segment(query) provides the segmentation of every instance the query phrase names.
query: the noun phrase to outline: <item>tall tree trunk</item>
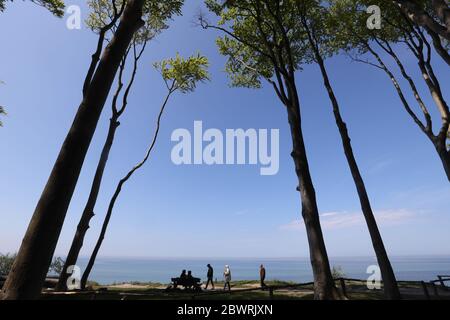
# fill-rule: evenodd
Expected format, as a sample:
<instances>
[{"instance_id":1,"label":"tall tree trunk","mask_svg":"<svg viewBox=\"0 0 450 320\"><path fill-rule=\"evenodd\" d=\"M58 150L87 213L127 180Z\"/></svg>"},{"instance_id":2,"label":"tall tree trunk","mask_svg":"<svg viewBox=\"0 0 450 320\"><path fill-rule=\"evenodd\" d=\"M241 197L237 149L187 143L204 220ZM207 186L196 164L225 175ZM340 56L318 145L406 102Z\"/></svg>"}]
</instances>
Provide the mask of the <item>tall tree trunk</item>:
<instances>
[{"instance_id":1,"label":"tall tree trunk","mask_svg":"<svg viewBox=\"0 0 450 320\"><path fill-rule=\"evenodd\" d=\"M400 292L397 283L394 272L389 259L375 218L371 206L367 191L351 146L351 140L348 133L347 127L341 116L339 104L333 90L326 70L324 62L318 51L313 48L315 52L317 62L320 68L324 81L324 85L327 90L332 105L336 123L340 134L345 154L358 194L362 211L365 218L366 222L380 269L383 281L384 292L386 298L396 300L401 298Z\"/></svg>"},{"instance_id":2,"label":"tall tree trunk","mask_svg":"<svg viewBox=\"0 0 450 320\"><path fill-rule=\"evenodd\" d=\"M116 131L119 125L117 119L117 115L114 115L110 120L110 124L106 140L102 150L93 181L88 199L84 209L75 234L62 271L57 285L56 290L63 291L67 289L67 281L70 275L67 273L67 269L71 266L75 265L84 242L85 235L89 228L90 219L94 216L94 210L100 188L103 175L114 139Z\"/></svg>"},{"instance_id":3,"label":"tall tree trunk","mask_svg":"<svg viewBox=\"0 0 450 320\"><path fill-rule=\"evenodd\" d=\"M291 154L295 165L295 169L298 179L299 185L297 190L301 193L302 215L305 225L309 246L310 256L314 278L314 293L315 299L326 300L340 299L341 297L334 284L320 222L314 187L311 177L309 167L302 131L300 109L299 101L296 92L291 91L291 105L287 106L288 119L289 123L293 146L293 150ZM295 88L295 84L291 84L291 88Z\"/></svg>"},{"instance_id":4,"label":"tall tree trunk","mask_svg":"<svg viewBox=\"0 0 450 320\"><path fill-rule=\"evenodd\" d=\"M107 213L104 220L100 234L93 251L91 255L85 270L83 273L80 283L81 289L84 290L86 286L89 275L93 267L99 251L105 236L112 214L115 203L121 191L123 185L125 181L121 180L109 204Z\"/></svg>"},{"instance_id":5,"label":"tall tree trunk","mask_svg":"<svg viewBox=\"0 0 450 320\"><path fill-rule=\"evenodd\" d=\"M430 36L433 42L433 45L436 51L446 63L450 66L450 55L446 49L443 45L439 36L431 31L430 29L426 27L425 29Z\"/></svg>"},{"instance_id":6,"label":"tall tree trunk","mask_svg":"<svg viewBox=\"0 0 450 320\"><path fill-rule=\"evenodd\" d=\"M156 143L160 129L161 119L169 99L174 91L174 85L172 85L161 107L158 115L156 125L156 129L153 138L149 147L142 161L136 165L120 180L112 197L108 206L107 214L106 214L99 237L97 241L81 279L81 289L84 290L86 286L90 273L93 267L99 251L104 239L113 211L116 202L121 192L123 185L130 179L132 175L146 163Z\"/></svg>"},{"instance_id":7,"label":"tall tree trunk","mask_svg":"<svg viewBox=\"0 0 450 320\"><path fill-rule=\"evenodd\" d=\"M449 119L449 109L447 104L442 95L440 88L439 83L432 79L437 79L433 76L435 75L429 72L422 61L419 62L419 67L421 71L424 80L429 90L433 100L435 103L441 116L442 122L448 124L450 120Z\"/></svg>"},{"instance_id":8,"label":"tall tree trunk","mask_svg":"<svg viewBox=\"0 0 450 320\"><path fill-rule=\"evenodd\" d=\"M84 160L99 119L100 115L121 61L135 33L144 23L141 18L144 0L130 0L127 4L115 35L105 50L85 96L82 101L70 130L65 140L47 183L39 201L27 230L17 257L2 291L2 299L35 299L39 297L60 233Z\"/></svg>"},{"instance_id":9,"label":"tall tree trunk","mask_svg":"<svg viewBox=\"0 0 450 320\"><path fill-rule=\"evenodd\" d=\"M144 43L139 53L136 52L136 44L133 42L134 62L131 76L122 99L122 105L118 109L117 102L124 85L123 80L123 76L128 55L128 50L123 58L120 67L117 88L112 101L112 115L107 135L96 170L90 191L89 196L79 223L62 271L57 285L56 290L61 291L67 290L67 279L71 276L67 272L68 268L76 264L80 252L83 245L84 239L89 227L90 221L94 215L94 211L103 177L103 174L106 166L117 129L120 125L119 119L125 110L128 104L128 96L136 77L138 62L142 55L146 47L146 43Z\"/></svg>"},{"instance_id":10,"label":"tall tree trunk","mask_svg":"<svg viewBox=\"0 0 450 320\"><path fill-rule=\"evenodd\" d=\"M450 150L447 149L446 143L446 139L441 139L437 138L436 140L441 140L439 141L435 141L434 144L437 152L439 156L444 169L447 177L450 182Z\"/></svg>"},{"instance_id":11,"label":"tall tree trunk","mask_svg":"<svg viewBox=\"0 0 450 320\"><path fill-rule=\"evenodd\" d=\"M418 64L425 82L436 105L441 116L442 125L439 133L432 141L437 151L449 182L450 182L450 166L449 168L450 156L446 144L447 136L450 126L450 115L449 108L443 96L439 82L434 73L432 66L421 57Z\"/></svg>"}]
</instances>

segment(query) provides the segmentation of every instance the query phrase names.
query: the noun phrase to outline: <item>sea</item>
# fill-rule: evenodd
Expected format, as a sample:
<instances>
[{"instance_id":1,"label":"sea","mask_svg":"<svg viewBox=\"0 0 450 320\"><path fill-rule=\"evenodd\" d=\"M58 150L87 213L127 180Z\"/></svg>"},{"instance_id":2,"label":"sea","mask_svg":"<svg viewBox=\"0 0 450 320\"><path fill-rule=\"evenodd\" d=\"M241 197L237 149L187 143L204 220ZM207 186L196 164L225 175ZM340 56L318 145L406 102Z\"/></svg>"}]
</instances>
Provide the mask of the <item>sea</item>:
<instances>
[{"instance_id":1,"label":"sea","mask_svg":"<svg viewBox=\"0 0 450 320\"><path fill-rule=\"evenodd\" d=\"M261 263L265 266L268 280L290 281L300 283L312 281L312 269L309 258L210 258L136 258L98 257L90 276L90 280L95 281L103 285L120 283L145 282L170 283L170 279L179 275L183 269L192 271L193 275L202 279L206 277L208 262L214 269L214 278L221 280L224 266L229 264L232 275L232 280L257 280L259 276L259 267ZM398 280L428 281L437 279L437 275L450 275L450 256L394 256L390 258L395 273ZM366 279L373 273L373 266L377 265L375 257L337 257L330 259L330 265L340 269L347 278ZM87 263L87 258L80 258L78 264L82 273Z\"/></svg>"}]
</instances>

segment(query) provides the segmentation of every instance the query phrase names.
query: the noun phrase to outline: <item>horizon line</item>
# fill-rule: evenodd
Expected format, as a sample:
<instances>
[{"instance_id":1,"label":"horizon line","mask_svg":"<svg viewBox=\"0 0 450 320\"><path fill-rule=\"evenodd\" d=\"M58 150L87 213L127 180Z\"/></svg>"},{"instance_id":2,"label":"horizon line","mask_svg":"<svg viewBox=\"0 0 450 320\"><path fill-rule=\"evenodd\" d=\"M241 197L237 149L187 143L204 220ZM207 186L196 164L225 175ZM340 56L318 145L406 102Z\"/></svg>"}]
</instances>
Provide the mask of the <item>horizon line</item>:
<instances>
[{"instance_id":1,"label":"horizon line","mask_svg":"<svg viewBox=\"0 0 450 320\"><path fill-rule=\"evenodd\" d=\"M258 259L263 260L286 260L307 259L311 258L308 256L288 256L272 257L268 256L264 257L252 256L227 256L220 257L194 256L148 256L106 255L102 255L97 257L100 259L134 259L169 260L223 260L227 259L246 260L254 260ZM450 257L450 253L444 253L440 254L395 254L388 256L391 258L409 258L442 257ZM371 255L341 255L329 256L330 259L341 258L372 258L376 259L376 255L375 254ZM87 259L90 257L86 255L83 255L78 258L83 259ZM55 253L55 257L59 256L64 257Z\"/></svg>"}]
</instances>

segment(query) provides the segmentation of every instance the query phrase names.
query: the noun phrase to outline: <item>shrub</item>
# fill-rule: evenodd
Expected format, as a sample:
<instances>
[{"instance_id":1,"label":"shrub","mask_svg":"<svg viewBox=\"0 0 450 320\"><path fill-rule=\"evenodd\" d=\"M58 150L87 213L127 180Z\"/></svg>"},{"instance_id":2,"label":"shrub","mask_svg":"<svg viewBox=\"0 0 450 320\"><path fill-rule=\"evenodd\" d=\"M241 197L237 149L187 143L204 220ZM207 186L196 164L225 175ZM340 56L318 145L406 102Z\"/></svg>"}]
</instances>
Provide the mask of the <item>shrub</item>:
<instances>
[{"instance_id":1,"label":"shrub","mask_svg":"<svg viewBox=\"0 0 450 320\"><path fill-rule=\"evenodd\" d=\"M12 254L6 253L8 254L0 254L0 275L8 275L12 267L14 261L17 255L18 254Z\"/></svg>"},{"instance_id":2,"label":"shrub","mask_svg":"<svg viewBox=\"0 0 450 320\"><path fill-rule=\"evenodd\" d=\"M332 275L334 279L341 278L347 277L342 267L340 266L333 266L332 271Z\"/></svg>"}]
</instances>

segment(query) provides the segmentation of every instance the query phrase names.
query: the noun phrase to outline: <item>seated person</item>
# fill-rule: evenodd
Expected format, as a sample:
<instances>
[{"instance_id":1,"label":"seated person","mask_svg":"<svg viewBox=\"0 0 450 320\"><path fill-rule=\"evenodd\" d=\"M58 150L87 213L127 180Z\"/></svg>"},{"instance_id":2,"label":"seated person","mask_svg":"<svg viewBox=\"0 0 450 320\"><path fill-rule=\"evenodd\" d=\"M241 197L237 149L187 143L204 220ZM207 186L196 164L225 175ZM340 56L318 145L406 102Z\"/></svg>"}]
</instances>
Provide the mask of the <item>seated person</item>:
<instances>
[{"instance_id":1,"label":"seated person","mask_svg":"<svg viewBox=\"0 0 450 320\"><path fill-rule=\"evenodd\" d=\"M184 286L186 282L187 277L186 272L186 270L182 270L180 277L176 278L174 278L170 279L174 282L174 285L175 289L178 285L182 285Z\"/></svg>"},{"instance_id":2,"label":"seated person","mask_svg":"<svg viewBox=\"0 0 450 320\"><path fill-rule=\"evenodd\" d=\"M194 279L192 275L192 272L189 270L186 277L186 286L184 286L190 289L194 284Z\"/></svg>"}]
</instances>

